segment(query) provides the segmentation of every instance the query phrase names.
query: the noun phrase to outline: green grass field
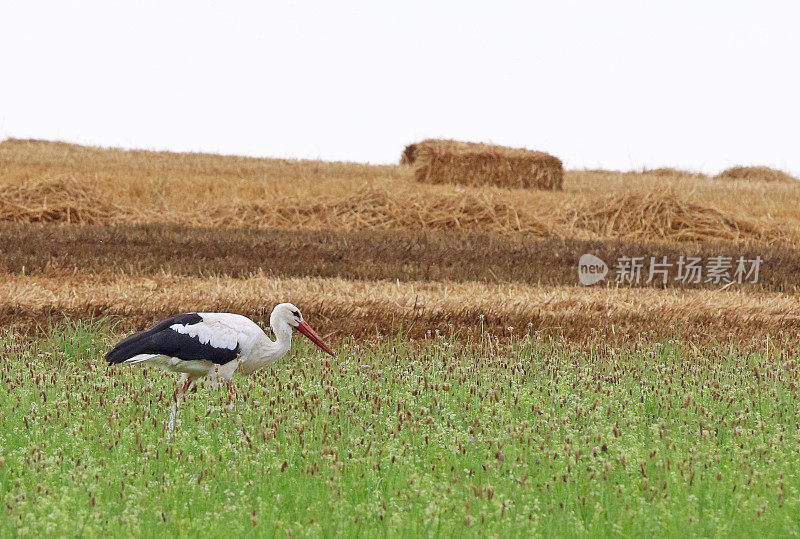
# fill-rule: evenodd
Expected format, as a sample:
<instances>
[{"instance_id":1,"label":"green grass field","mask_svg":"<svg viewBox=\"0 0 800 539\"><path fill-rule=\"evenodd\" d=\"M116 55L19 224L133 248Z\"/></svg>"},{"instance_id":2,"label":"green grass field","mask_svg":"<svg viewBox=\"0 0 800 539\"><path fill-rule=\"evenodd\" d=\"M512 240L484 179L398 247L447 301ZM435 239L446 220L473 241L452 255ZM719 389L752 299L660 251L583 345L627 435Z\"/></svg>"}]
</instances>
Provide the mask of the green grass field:
<instances>
[{"instance_id":1,"label":"green grass field","mask_svg":"<svg viewBox=\"0 0 800 539\"><path fill-rule=\"evenodd\" d=\"M237 409L228 411L226 390L204 386L187 396L171 443L164 436L176 377L143 368L108 368L102 355L115 338L104 325L67 325L38 340L10 333L0 337L0 372L5 390L0 395L0 535L126 536L131 535L287 536L528 535L708 536L787 535L800 531L800 400L797 383L800 364L796 349L741 352L735 348L687 349L668 343L643 344L628 350L571 348L568 343L528 337L506 345L487 339L477 344L441 339L341 345L336 362L302 346L273 368L237 381Z\"/></svg>"}]
</instances>

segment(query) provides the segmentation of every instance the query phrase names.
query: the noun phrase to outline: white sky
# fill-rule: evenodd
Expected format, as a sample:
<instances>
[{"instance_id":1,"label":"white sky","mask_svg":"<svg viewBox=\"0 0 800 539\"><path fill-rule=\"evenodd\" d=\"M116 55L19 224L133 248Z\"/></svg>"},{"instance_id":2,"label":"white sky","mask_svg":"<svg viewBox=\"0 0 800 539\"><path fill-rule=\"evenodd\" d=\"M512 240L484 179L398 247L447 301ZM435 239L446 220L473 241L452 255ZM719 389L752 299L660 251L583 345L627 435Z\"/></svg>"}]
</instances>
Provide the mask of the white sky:
<instances>
[{"instance_id":1,"label":"white sky","mask_svg":"<svg viewBox=\"0 0 800 539\"><path fill-rule=\"evenodd\" d=\"M552 2L548 4L489 2L360 2L284 2L273 6L263 2L104 2L3 2L0 8L0 137L31 137L112 146L351 161L396 162L405 143L428 137L443 137L520 146L547 151L561 157L569 168L598 167L616 169L673 166L713 172L733 164L767 164L800 174L800 2Z\"/></svg>"}]
</instances>

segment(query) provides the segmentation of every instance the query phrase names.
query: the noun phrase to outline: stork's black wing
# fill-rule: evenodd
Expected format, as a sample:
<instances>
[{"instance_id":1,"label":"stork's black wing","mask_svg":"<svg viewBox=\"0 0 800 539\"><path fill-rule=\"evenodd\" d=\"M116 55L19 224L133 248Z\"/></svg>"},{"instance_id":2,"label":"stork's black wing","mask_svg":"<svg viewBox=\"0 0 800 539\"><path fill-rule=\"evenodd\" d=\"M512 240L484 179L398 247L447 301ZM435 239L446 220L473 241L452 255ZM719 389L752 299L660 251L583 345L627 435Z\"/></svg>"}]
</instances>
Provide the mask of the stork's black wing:
<instances>
[{"instance_id":1,"label":"stork's black wing","mask_svg":"<svg viewBox=\"0 0 800 539\"><path fill-rule=\"evenodd\" d=\"M186 313L171 317L158 323L149 329L136 333L122 340L110 351L106 355L106 360L111 364L117 364L122 363L140 354L155 354L187 360L206 360L218 364L225 364L236 359L240 351L238 344L233 348L214 346L211 340L207 338L203 343L195 331L195 336L173 329L173 326L188 328L203 323L203 317L196 313Z\"/></svg>"}]
</instances>

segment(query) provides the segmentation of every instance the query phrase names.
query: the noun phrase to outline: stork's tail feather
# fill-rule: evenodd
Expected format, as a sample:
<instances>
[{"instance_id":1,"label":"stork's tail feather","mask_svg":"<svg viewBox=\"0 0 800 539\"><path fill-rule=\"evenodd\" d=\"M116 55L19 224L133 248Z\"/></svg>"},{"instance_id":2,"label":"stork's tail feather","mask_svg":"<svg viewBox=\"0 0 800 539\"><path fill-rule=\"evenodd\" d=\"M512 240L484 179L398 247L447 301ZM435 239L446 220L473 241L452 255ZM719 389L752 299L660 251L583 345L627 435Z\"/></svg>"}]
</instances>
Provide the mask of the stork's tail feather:
<instances>
[{"instance_id":1,"label":"stork's tail feather","mask_svg":"<svg viewBox=\"0 0 800 539\"><path fill-rule=\"evenodd\" d=\"M110 364L119 364L124 362L128 360L131 356L130 354L126 354L124 349L116 347L108 352L105 357L106 361Z\"/></svg>"},{"instance_id":2,"label":"stork's tail feather","mask_svg":"<svg viewBox=\"0 0 800 539\"><path fill-rule=\"evenodd\" d=\"M106 361L110 364L118 364L126 362L139 362L150 358L140 359L137 357L145 354L146 350L146 340L143 332L132 335L121 341L111 350L105 356Z\"/></svg>"}]
</instances>

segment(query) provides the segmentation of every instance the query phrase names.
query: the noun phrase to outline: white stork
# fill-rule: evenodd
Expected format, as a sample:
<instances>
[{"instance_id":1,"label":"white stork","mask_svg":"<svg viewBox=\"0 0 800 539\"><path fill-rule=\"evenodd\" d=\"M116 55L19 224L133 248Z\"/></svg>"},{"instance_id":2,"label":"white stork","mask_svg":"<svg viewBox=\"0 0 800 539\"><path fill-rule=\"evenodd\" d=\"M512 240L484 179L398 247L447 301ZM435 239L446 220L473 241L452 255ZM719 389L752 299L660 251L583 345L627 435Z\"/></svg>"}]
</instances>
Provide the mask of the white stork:
<instances>
[{"instance_id":1,"label":"white stork","mask_svg":"<svg viewBox=\"0 0 800 539\"><path fill-rule=\"evenodd\" d=\"M132 363L151 364L170 371L182 373L182 385L171 414L168 426L168 436L172 430L175 415L186 392L198 379L205 377L214 381L225 380L233 407L233 386L231 381L235 372L246 375L274 362L284 356L290 348L292 332L294 327L328 354L334 356L333 352L304 320L298 309L290 303L281 303L274 308L270 317L270 326L276 338L272 341L255 322L241 315L229 313L190 313L180 314L167 319L146 330L134 334L119 342L105 357L109 364Z\"/></svg>"}]
</instances>

